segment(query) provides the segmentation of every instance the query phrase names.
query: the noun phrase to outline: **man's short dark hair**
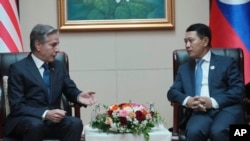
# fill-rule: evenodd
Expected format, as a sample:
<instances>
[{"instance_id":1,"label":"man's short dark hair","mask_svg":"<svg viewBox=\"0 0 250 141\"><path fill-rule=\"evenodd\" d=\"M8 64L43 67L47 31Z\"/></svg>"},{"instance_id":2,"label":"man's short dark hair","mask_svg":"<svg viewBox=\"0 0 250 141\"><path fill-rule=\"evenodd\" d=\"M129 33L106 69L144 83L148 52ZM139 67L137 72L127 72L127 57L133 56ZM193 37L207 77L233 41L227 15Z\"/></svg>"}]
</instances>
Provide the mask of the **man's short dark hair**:
<instances>
[{"instance_id":1,"label":"man's short dark hair","mask_svg":"<svg viewBox=\"0 0 250 141\"><path fill-rule=\"evenodd\" d=\"M211 37L212 39L211 31L209 27L209 26L206 25L201 23L195 23L197 24L193 24L189 26L186 30L186 32L192 31L196 31L198 36L199 36L200 39L203 39L204 37L208 37L209 40L208 45L211 46Z\"/></svg>"}]
</instances>

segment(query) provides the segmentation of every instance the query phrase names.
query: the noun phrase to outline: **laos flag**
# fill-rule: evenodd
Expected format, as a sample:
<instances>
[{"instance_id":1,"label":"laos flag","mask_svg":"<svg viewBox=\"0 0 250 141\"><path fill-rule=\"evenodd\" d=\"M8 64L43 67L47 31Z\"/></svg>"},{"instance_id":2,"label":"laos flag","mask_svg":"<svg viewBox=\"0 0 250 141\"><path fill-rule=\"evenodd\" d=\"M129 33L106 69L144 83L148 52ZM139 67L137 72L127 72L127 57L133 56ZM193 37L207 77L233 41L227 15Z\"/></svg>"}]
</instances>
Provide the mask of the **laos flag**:
<instances>
[{"instance_id":1,"label":"laos flag","mask_svg":"<svg viewBox=\"0 0 250 141\"><path fill-rule=\"evenodd\" d=\"M243 49L244 55L245 84L250 83L250 0L211 0L210 19L210 27L212 31L212 46L215 47L225 47L234 48L238 47Z\"/></svg>"}]
</instances>

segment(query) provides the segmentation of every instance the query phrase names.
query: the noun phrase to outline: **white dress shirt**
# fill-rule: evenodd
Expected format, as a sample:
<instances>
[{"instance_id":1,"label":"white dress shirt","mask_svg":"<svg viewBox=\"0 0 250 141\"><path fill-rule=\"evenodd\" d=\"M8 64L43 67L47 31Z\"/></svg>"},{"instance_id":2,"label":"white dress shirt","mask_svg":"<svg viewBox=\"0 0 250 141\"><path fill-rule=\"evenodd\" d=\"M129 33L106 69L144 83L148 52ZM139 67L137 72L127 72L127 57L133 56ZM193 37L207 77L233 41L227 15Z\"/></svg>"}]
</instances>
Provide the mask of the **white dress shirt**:
<instances>
[{"instance_id":1,"label":"white dress shirt","mask_svg":"<svg viewBox=\"0 0 250 141\"><path fill-rule=\"evenodd\" d=\"M209 69L213 69L211 65L211 68L208 67L210 67L211 51L210 51L202 58L204 61L201 66L202 68L203 74L201 90L200 96L208 97L210 97L211 101L212 103L212 107L215 108L219 108L219 106L215 99L211 97L210 96L209 89L208 77L209 75ZM187 96L184 100L182 104L185 106L186 106L188 98L190 98L190 96Z\"/></svg>"}]
</instances>

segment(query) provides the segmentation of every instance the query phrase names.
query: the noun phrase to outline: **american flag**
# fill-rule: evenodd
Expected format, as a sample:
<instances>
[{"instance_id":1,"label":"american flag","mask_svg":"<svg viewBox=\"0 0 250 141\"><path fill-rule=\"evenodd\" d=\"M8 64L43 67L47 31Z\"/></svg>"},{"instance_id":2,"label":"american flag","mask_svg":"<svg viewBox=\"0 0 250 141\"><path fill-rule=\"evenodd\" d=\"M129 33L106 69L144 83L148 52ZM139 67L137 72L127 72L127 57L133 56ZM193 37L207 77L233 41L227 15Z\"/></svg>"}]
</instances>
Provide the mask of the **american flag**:
<instances>
[{"instance_id":1,"label":"american flag","mask_svg":"<svg viewBox=\"0 0 250 141\"><path fill-rule=\"evenodd\" d=\"M17 4L16 0L0 0L0 52L23 52L23 45L21 32L20 27L19 19L18 15Z\"/></svg>"}]
</instances>

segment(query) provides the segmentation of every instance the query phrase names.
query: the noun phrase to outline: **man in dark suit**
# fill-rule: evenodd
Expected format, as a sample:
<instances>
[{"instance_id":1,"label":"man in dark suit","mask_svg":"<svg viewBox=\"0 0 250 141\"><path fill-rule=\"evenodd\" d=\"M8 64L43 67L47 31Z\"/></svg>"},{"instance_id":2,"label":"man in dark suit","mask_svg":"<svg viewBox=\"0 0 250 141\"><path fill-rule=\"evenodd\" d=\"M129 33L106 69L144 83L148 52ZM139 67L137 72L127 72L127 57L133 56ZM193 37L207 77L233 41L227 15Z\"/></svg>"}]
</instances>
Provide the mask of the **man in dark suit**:
<instances>
[{"instance_id":1,"label":"man in dark suit","mask_svg":"<svg viewBox=\"0 0 250 141\"><path fill-rule=\"evenodd\" d=\"M59 61L54 61L56 56L59 51L59 33L56 29L48 25L38 24L32 30L30 34L30 45L31 53L24 59L16 63L11 65L9 73L8 86L8 97L11 111L4 124L4 132L5 136L9 136L16 137L23 141L42 141L42 139L49 137L61 139L63 141L79 141L83 130L83 124L81 120L75 117L67 116L65 111L60 108L60 101L63 93L69 101L86 105L93 105L96 101L94 97L95 92L91 91L83 92L79 90L71 79L66 68L65 64L60 63ZM43 78L47 77L48 82L44 82ZM43 64L48 64L48 68L43 67ZM48 75L42 74L47 70Z\"/></svg>"},{"instance_id":2,"label":"man in dark suit","mask_svg":"<svg viewBox=\"0 0 250 141\"><path fill-rule=\"evenodd\" d=\"M210 28L206 25L198 23L192 25L187 28L184 40L187 52L191 59L179 67L175 82L170 88L167 94L168 101L176 102L188 108L191 112L189 119L187 119L186 128L186 135L187 141L205 141L209 138L212 141L229 141L229 130L230 124L239 124L244 122L244 115L242 103L244 88L243 78L237 65L234 59L229 57L215 55L210 51L211 33ZM198 67L195 63L202 59L200 69L201 75L201 81L196 87L195 82L200 78L196 75Z\"/></svg>"}]
</instances>

